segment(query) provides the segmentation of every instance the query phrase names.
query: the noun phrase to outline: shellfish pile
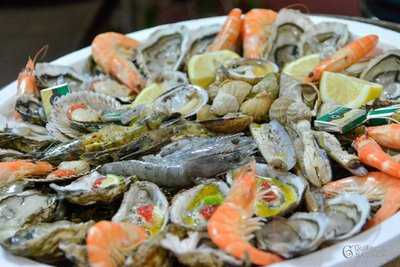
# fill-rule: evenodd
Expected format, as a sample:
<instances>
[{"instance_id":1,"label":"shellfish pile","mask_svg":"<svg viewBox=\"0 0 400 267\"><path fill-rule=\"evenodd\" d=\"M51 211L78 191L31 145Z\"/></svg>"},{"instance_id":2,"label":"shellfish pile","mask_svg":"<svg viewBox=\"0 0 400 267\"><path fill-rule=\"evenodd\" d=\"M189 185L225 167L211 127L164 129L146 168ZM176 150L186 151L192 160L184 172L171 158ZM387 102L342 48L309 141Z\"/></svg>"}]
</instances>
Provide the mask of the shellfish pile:
<instances>
[{"instance_id":1,"label":"shellfish pile","mask_svg":"<svg viewBox=\"0 0 400 267\"><path fill-rule=\"evenodd\" d=\"M320 248L347 239L386 220L400 209L400 77L400 51L375 49L379 37L370 35L359 38L350 33L346 25L338 22L313 23L309 17L295 10L283 9L278 12L256 8L243 15L239 9L232 9L223 24L190 29L180 23L159 27L148 39L139 41L118 33L102 33L93 40L91 57L78 67L56 65L29 59L26 68L19 74L15 112L0 120L0 245L13 254L56 265L70 263L79 266L234 266L267 265L314 252ZM353 99L345 92L330 94L335 86L328 77L345 80L358 94ZM359 118L343 115L350 112L365 115Z\"/></svg>"}]
</instances>

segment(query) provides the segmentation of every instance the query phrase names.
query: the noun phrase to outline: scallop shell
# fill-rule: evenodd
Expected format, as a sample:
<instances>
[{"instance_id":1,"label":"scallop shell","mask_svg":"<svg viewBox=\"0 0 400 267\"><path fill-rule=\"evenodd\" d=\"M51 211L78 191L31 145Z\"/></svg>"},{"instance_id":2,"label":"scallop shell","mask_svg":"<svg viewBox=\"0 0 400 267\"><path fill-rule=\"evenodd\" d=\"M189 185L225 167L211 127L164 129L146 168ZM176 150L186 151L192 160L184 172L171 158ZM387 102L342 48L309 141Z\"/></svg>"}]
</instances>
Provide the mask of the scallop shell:
<instances>
[{"instance_id":1,"label":"scallop shell","mask_svg":"<svg viewBox=\"0 0 400 267\"><path fill-rule=\"evenodd\" d=\"M187 210L192 201L196 194L206 186L215 185L218 189L219 193L226 196L229 191L228 186L224 182L208 181L192 188L179 193L173 198L170 210L171 221L176 224L183 226L187 228L199 231L205 229L207 225L207 221L201 217L197 218L196 222L192 225L186 222L183 218L184 215L188 216L192 218L196 216Z\"/></svg>"},{"instance_id":2,"label":"scallop shell","mask_svg":"<svg viewBox=\"0 0 400 267\"><path fill-rule=\"evenodd\" d=\"M119 109L120 105L118 101L111 97L93 92L87 91L80 91L63 96L58 99L53 106L53 109L46 127L53 136L61 141L65 141L65 139L61 137L59 133L69 138L74 139L84 134L72 128L71 127L71 122L66 115L70 105L74 103L84 103L89 107L95 110L102 112L113 111Z\"/></svg>"}]
</instances>

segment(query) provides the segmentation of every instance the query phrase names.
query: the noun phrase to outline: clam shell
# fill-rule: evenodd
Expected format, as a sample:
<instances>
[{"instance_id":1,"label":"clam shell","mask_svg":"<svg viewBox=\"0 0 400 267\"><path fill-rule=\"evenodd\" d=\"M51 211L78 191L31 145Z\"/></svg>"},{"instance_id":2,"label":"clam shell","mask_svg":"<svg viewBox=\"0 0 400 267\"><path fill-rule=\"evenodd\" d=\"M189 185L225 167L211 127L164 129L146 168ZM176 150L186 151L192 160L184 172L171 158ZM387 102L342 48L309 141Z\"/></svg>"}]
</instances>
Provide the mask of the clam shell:
<instances>
[{"instance_id":1,"label":"clam shell","mask_svg":"<svg viewBox=\"0 0 400 267\"><path fill-rule=\"evenodd\" d=\"M252 117L251 116L243 115L239 115L231 116L227 115L227 116L220 118L216 118L207 120L199 121L204 127L213 132L223 134L232 134L241 132L246 130L252 121Z\"/></svg>"},{"instance_id":2,"label":"clam shell","mask_svg":"<svg viewBox=\"0 0 400 267\"><path fill-rule=\"evenodd\" d=\"M213 113L222 116L229 113L234 113L238 111L240 107L240 105L235 96L222 92L218 92L217 96L215 97L210 110Z\"/></svg>"},{"instance_id":3,"label":"clam shell","mask_svg":"<svg viewBox=\"0 0 400 267\"><path fill-rule=\"evenodd\" d=\"M165 228L169 219L169 204L164 194L156 184L145 181L138 181L131 185L130 189L125 194L120 207L111 220L115 222L127 222L143 226L149 230L152 235L156 234ZM152 205L152 215L153 217L151 223L147 222L146 219L139 214L138 209L147 205ZM161 225L152 225L156 219L156 215L160 217L161 222L158 223Z\"/></svg>"},{"instance_id":4,"label":"clam shell","mask_svg":"<svg viewBox=\"0 0 400 267\"><path fill-rule=\"evenodd\" d=\"M189 117L197 113L208 101L208 96L207 91L199 87L187 84L183 84L173 88L159 96L154 102L153 106L154 110L160 112L170 114L176 113L180 113L184 117Z\"/></svg>"},{"instance_id":5,"label":"clam shell","mask_svg":"<svg viewBox=\"0 0 400 267\"><path fill-rule=\"evenodd\" d=\"M92 109L101 112L116 111L120 106L119 102L113 98L105 95L92 92L88 91L81 91L66 95L61 97L54 103L52 111L46 128L49 129L51 134L54 134L54 138L63 139L58 132L62 133L65 136L73 139L77 138L82 135L82 133L72 128L71 127L71 122L66 115L70 105L74 103L83 103Z\"/></svg>"},{"instance_id":6,"label":"clam shell","mask_svg":"<svg viewBox=\"0 0 400 267\"><path fill-rule=\"evenodd\" d=\"M187 210L191 202L198 192L206 186L213 185L217 187L220 193L226 196L229 191L228 186L224 182L208 181L189 189L175 195L172 201L170 212L171 221L176 224L180 225L193 230L200 231L205 229L207 225L207 220L201 218L197 218L198 220L193 225L185 222L182 215L186 215L191 218L199 214L192 214Z\"/></svg>"}]
</instances>

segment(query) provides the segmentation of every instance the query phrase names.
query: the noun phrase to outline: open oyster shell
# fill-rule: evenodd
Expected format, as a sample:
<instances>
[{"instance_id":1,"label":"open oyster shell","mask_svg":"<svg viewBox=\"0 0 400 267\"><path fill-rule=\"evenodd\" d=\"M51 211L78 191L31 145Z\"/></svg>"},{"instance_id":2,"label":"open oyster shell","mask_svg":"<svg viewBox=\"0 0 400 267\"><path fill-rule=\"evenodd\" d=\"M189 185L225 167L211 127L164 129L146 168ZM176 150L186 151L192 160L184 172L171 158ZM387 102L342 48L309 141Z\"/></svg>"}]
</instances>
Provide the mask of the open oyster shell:
<instances>
[{"instance_id":1,"label":"open oyster shell","mask_svg":"<svg viewBox=\"0 0 400 267\"><path fill-rule=\"evenodd\" d=\"M73 92L82 90L82 87L89 78L89 77L84 75L71 66L59 65L54 64L50 63L35 63L35 75L37 79L38 83L41 88L47 88L62 84L67 83Z\"/></svg>"},{"instance_id":2,"label":"open oyster shell","mask_svg":"<svg viewBox=\"0 0 400 267\"><path fill-rule=\"evenodd\" d=\"M143 43L138 48L138 52L136 58L138 64L141 70L146 77L151 79L164 71L177 71L181 66L184 60L190 45L189 31L185 26L179 25L166 25L153 33L150 38Z\"/></svg>"},{"instance_id":3,"label":"open oyster shell","mask_svg":"<svg viewBox=\"0 0 400 267\"><path fill-rule=\"evenodd\" d=\"M93 172L78 179L66 186L61 186L54 184L50 184L50 188L54 189L57 193L59 195L72 203L82 205L89 205L97 202L108 203L112 201L126 191L130 183L130 178L126 178L110 174L105 176L94 170Z\"/></svg>"},{"instance_id":4,"label":"open oyster shell","mask_svg":"<svg viewBox=\"0 0 400 267\"><path fill-rule=\"evenodd\" d=\"M28 227L17 232L11 237L4 241L2 244L6 249L16 255L28 257L49 262L60 260L64 253L60 250L58 246L61 242L76 243L78 244L84 241L88 230L95 222L91 221L83 223L75 223L67 221L58 221L53 223L42 223Z\"/></svg>"},{"instance_id":5,"label":"open oyster shell","mask_svg":"<svg viewBox=\"0 0 400 267\"><path fill-rule=\"evenodd\" d=\"M286 258L290 258L299 255L305 254L315 250L325 241L325 237L330 229L330 220L328 216L323 213L315 212L307 213L301 212L297 212L288 219L279 217L273 219L262 227L262 229L256 232L257 241L260 248L272 251Z\"/></svg>"},{"instance_id":6,"label":"open oyster shell","mask_svg":"<svg viewBox=\"0 0 400 267\"><path fill-rule=\"evenodd\" d=\"M222 203L229 190L228 186L224 182L208 181L179 193L174 197L172 201L170 214L172 222L190 229L193 229L198 231L205 230L209 218L208 215L211 215L211 209L215 209L218 205ZM210 214L204 213L208 210L210 210Z\"/></svg>"},{"instance_id":7,"label":"open oyster shell","mask_svg":"<svg viewBox=\"0 0 400 267\"><path fill-rule=\"evenodd\" d=\"M24 226L33 224L52 219L56 214L57 207L58 202L55 195L45 195L37 191L30 190L6 197L0 200L0 240L4 240L12 235L17 231Z\"/></svg>"},{"instance_id":8,"label":"open oyster shell","mask_svg":"<svg viewBox=\"0 0 400 267\"><path fill-rule=\"evenodd\" d=\"M134 224L143 226L153 235L155 235L164 229L168 221L169 205L165 196L158 186L153 183L145 181L138 181L131 185L130 189L125 194L121 205L117 213L113 216L112 221L117 222L129 222Z\"/></svg>"}]
</instances>

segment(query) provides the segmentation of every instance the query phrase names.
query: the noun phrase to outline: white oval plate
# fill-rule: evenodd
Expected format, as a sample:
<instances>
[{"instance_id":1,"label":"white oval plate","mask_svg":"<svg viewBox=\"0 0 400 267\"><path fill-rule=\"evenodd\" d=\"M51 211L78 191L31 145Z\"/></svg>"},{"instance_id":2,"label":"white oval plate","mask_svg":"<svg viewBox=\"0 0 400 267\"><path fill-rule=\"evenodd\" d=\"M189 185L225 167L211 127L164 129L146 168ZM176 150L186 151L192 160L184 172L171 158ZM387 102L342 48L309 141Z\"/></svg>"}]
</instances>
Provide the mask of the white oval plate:
<instances>
[{"instance_id":1,"label":"white oval plate","mask_svg":"<svg viewBox=\"0 0 400 267\"><path fill-rule=\"evenodd\" d=\"M393 216L381 224L350 239L338 243L310 254L280 263L272 266L286 267L335 266L369 267L381 265L400 255L400 212ZM357 35L376 34L380 36L380 41L386 45L395 46L400 49L400 34L393 31L369 24L347 20L321 16L310 16L313 22L317 23L323 21L332 21L346 23L353 34ZM24 258L14 256L0 248L0 266L15 267L35 266L36 267L49 265L40 264ZM13 82L0 91L0 113L5 114L10 112L15 101L16 82ZM87 47L62 57L52 62L57 64L68 65L77 64L90 55L90 48ZM199 27L223 22L224 17L214 17L209 18L179 22L192 29ZM139 40L144 40L157 28L163 26L159 26L128 34L129 36Z\"/></svg>"}]
</instances>

